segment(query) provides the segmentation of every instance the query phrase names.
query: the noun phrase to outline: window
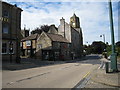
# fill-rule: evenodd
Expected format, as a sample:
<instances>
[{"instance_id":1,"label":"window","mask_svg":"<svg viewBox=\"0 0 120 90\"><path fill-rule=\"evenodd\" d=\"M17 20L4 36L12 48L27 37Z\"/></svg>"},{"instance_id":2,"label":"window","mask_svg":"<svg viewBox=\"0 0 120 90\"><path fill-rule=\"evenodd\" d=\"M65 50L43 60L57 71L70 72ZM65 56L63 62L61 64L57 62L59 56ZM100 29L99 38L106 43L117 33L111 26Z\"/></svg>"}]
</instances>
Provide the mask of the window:
<instances>
[{"instance_id":1,"label":"window","mask_svg":"<svg viewBox=\"0 0 120 90\"><path fill-rule=\"evenodd\" d=\"M31 46L31 41L29 40L30 41L26 41L26 46Z\"/></svg>"},{"instance_id":2,"label":"window","mask_svg":"<svg viewBox=\"0 0 120 90\"><path fill-rule=\"evenodd\" d=\"M6 10L4 10L3 15L5 17L9 17L9 12Z\"/></svg>"},{"instance_id":3,"label":"window","mask_svg":"<svg viewBox=\"0 0 120 90\"><path fill-rule=\"evenodd\" d=\"M38 48L41 49L42 49L42 44L38 44Z\"/></svg>"},{"instance_id":4,"label":"window","mask_svg":"<svg viewBox=\"0 0 120 90\"><path fill-rule=\"evenodd\" d=\"M24 42L20 42L20 47L24 46L23 45L22 43Z\"/></svg>"},{"instance_id":5,"label":"window","mask_svg":"<svg viewBox=\"0 0 120 90\"><path fill-rule=\"evenodd\" d=\"M9 29L8 24L3 24L3 33L8 34Z\"/></svg>"},{"instance_id":6,"label":"window","mask_svg":"<svg viewBox=\"0 0 120 90\"><path fill-rule=\"evenodd\" d=\"M68 43L67 46L69 48L72 46Z\"/></svg>"},{"instance_id":7,"label":"window","mask_svg":"<svg viewBox=\"0 0 120 90\"><path fill-rule=\"evenodd\" d=\"M7 53L7 43L2 43L2 51L3 55L5 53Z\"/></svg>"}]
</instances>

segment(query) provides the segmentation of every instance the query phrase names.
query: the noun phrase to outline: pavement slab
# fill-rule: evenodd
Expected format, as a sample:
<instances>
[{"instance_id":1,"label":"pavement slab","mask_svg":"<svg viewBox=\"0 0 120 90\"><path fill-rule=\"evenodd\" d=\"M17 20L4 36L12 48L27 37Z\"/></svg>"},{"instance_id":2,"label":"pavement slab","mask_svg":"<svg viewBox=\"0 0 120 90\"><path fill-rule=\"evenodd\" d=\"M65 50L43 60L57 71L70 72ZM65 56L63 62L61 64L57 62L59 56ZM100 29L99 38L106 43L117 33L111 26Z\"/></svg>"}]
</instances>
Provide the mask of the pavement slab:
<instances>
[{"instance_id":1,"label":"pavement slab","mask_svg":"<svg viewBox=\"0 0 120 90\"><path fill-rule=\"evenodd\" d=\"M91 74L91 76L90 80L89 80L84 88L113 88L117 90L119 87L120 89L120 72L112 73L111 72L107 73L106 73L105 69L102 69L100 68L96 70ZM120 67L119 63L118 65L118 69L120 69L119 67Z\"/></svg>"}]
</instances>

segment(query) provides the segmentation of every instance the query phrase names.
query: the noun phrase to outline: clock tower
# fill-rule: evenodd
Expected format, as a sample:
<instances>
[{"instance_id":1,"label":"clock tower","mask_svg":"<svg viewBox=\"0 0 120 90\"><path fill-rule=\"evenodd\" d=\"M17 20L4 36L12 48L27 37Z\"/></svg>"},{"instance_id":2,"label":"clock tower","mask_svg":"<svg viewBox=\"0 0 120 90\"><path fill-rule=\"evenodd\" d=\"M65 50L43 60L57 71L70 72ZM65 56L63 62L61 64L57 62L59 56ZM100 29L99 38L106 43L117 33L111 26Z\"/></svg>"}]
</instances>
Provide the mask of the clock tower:
<instances>
[{"instance_id":1,"label":"clock tower","mask_svg":"<svg viewBox=\"0 0 120 90\"><path fill-rule=\"evenodd\" d=\"M70 25L74 28L80 28L79 16L78 18L75 14L75 12L72 17L70 19Z\"/></svg>"}]
</instances>

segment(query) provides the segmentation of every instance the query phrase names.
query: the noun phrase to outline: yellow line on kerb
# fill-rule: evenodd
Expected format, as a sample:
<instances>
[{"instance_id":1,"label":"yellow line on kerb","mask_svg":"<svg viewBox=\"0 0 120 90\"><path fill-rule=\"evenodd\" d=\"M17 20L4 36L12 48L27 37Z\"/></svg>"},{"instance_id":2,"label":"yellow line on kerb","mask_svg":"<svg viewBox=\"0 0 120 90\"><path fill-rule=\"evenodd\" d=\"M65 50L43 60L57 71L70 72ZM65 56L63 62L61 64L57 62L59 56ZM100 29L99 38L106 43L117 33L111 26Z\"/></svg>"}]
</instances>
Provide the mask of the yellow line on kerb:
<instances>
[{"instance_id":1,"label":"yellow line on kerb","mask_svg":"<svg viewBox=\"0 0 120 90\"><path fill-rule=\"evenodd\" d=\"M90 70L86 75L85 74L83 78L87 77L90 73Z\"/></svg>"}]
</instances>

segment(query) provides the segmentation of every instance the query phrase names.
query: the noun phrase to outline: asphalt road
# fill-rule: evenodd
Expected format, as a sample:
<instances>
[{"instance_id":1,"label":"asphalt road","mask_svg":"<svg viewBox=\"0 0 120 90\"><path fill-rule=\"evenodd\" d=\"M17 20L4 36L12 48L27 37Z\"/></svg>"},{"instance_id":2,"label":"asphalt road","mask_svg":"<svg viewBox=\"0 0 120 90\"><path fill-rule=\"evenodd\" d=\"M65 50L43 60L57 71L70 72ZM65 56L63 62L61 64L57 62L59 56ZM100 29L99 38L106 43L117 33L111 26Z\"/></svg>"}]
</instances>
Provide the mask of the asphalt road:
<instances>
[{"instance_id":1,"label":"asphalt road","mask_svg":"<svg viewBox=\"0 0 120 90\"><path fill-rule=\"evenodd\" d=\"M12 71L3 71L2 78L2 84L3 88L73 88L75 86L89 73L89 74L93 72L92 71L100 66L100 59L98 55L88 55L85 60L74 62L62 64L53 65L49 66L40 67L29 69L20 70Z\"/></svg>"}]
</instances>

